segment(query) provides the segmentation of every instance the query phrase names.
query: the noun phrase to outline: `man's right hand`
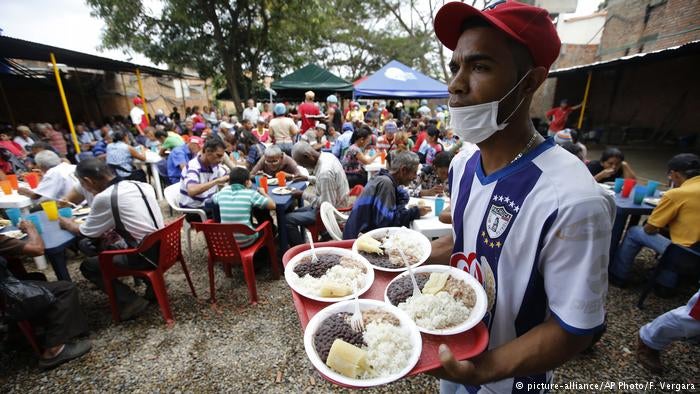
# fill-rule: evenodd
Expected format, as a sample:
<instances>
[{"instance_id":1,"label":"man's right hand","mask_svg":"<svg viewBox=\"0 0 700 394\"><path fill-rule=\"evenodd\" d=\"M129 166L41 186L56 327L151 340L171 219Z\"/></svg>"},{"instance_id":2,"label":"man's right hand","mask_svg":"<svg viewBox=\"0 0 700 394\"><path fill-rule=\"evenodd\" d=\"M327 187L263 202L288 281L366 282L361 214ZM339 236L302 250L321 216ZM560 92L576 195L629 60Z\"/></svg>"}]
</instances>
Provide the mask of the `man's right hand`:
<instances>
[{"instance_id":1,"label":"man's right hand","mask_svg":"<svg viewBox=\"0 0 700 394\"><path fill-rule=\"evenodd\" d=\"M229 179L229 175L225 175L214 180L215 184L220 185L224 185L228 183Z\"/></svg>"},{"instance_id":2,"label":"man's right hand","mask_svg":"<svg viewBox=\"0 0 700 394\"><path fill-rule=\"evenodd\" d=\"M615 174L615 170L612 168L606 168L608 169L604 169L598 173L595 177L598 180L605 179Z\"/></svg>"},{"instance_id":3,"label":"man's right hand","mask_svg":"<svg viewBox=\"0 0 700 394\"><path fill-rule=\"evenodd\" d=\"M32 222L28 220L21 220L18 226L19 229L28 234L35 233L37 232L36 228L33 222Z\"/></svg>"}]
</instances>

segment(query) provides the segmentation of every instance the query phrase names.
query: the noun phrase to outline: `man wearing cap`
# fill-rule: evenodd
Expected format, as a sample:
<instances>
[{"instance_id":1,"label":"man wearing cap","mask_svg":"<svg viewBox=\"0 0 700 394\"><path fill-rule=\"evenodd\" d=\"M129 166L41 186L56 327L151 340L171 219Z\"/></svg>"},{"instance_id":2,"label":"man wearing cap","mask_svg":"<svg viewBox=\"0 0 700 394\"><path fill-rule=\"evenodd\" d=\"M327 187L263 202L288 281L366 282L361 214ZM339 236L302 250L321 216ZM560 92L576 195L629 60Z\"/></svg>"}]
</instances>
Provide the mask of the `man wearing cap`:
<instances>
[{"instance_id":1,"label":"man wearing cap","mask_svg":"<svg viewBox=\"0 0 700 394\"><path fill-rule=\"evenodd\" d=\"M342 125L342 133L336 140L335 144L332 148L332 152L336 157L340 158L344 155L345 151L350 145L351 138L354 131L354 127L352 123L347 122Z\"/></svg>"},{"instance_id":2,"label":"man wearing cap","mask_svg":"<svg viewBox=\"0 0 700 394\"><path fill-rule=\"evenodd\" d=\"M652 249L661 255L671 243L686 247L690 247L700 242L700 178L700 157L694 154L685 153L674 156L668 163L668 176L673 188L664 194L644 225L630 228L611 265L609 276L610 283L619 287L624 287L628 279L636 256L643 246ZM669 270L664 270L657 276L657 280L661 286L672 289L676 286L678 279L677 274ZM659 230L669 228L670 239L660 234Z\"/></svg>"},{"instance_id":3,"label":"man wearing cap","mask_svg":"<svg viewBox=\"0 0 700 394\"><path fill-rule=\"evenodd\" d=\"M251 124L255 124L260 116L260 113L258 109L255 105L255 101L252 99L247 99L247 108L244 109L242 115L242 120L250 120Z\"/></svg>"},{"instance_id":4,"label":"man wearing cap","mask_svg":"<svg viewBox=\"0 0 700 394\"><path fill-rule=\"evenodd\" d=\"M194 158L199 152L205 141L200 137L194 136L189 139L188 143L181 144L172 149L167 159L167 172L169 180L171 184L177 183L181 180L182 173L188 162Z\"/></svg>"},{"instance_id":5,"label":"man wearing cap","mask_svg":"<svg viewBox=\"0 0 700 394\"><path fill-rule=\"evenodd\" d=\"M384 135L380 136L377 141L376 148L379 150L383 150L387 152L392 148L393 140L394 142L394 137L398 129L395 123L391 122L386 122L383 127Z\"/></svg>"},{"instance_id":6,"label":"man wearing cap","mask_svg":"<svg viewBox=\"0 0 700 394\"><path fill-rule=\"evenodd\" d=\"M420 101L420 106L417 110L417 113L422 117L430 117L432 112L430 108L428 106L428 102L425 98Z\"/></svg>"},{"instance_id":7,"label":"man wearing cap","mask_svg":"<svg viewBox=\"0 0 700 394\"><path fill-rule=\"evenodd\" d=\"M298 117L301 121L301 130L302 135L309 129L314 127L318 118L320 117L320 111L318 107L314 102L315 94L313 91L306 91L305 94L305 101L298 106Z\"/></svg>"},{"instance_id":8,"label":"man wearing cap","mask_svg":"<svg viewBox=\"0 0 700 394\"><path fill-rule=\"evenodd\" d=\"M287 110L285 105L282 103L277 103L274 107L274 118L269 123L269 128L272 141L275 145L279 146L284 153L290 155L293 143L292 138L300 131L294 121L290 118L285 116Z\"/></svg>"},{"instance_id":9,"label":"man wearing cap","mask_svg":"<svg viewBox=\"0 0 700 394\"><path fill-rule=\"evenodd\" d=\"M442 378L441 392L500 393L525 391L552 382L552 370L591 345L594 335L603 329L607 288L608 251L615 207L613 199L602 190L578 159L538 134L529 117L529 109L534 93L545 79L549 68L558 55L561 44L547 10L512 1L494 3L482 12L461 2L446 3L436 15L435 29L438 39L453 52L450 68L453 77L449 83L450 125L466 145L452 161L448 175L450 185L453 234L435 241L430 260L436 263L447 262L474 275L483 285L489 301L484 319L489 331L488 349L474 359L457 361L449 346L441 345L439 355L443 368L434 373ZM467 149L467 142L477 144L479 149Z\"/></svg>"},{"instance_id":10,"label":"man wearing cap","mask_svg":"<svg viewBox=\"0 0 700 394\"><path fill-rule=\"evenodd\" d=\"M146 126L148 126L148 121L143 110L139 106L143 103L141 98L137 96L133 100L134 107L130 111L130 118L134 127L138 130L139 134L143 135Z\"/></svg>"},{"instance_id":11,"label":"man wearing cap","mask_svg":"<svg viewBox=\"0 0 700 394\"><path fill-rule=\"evenodd\" d=\"M361 112L359 103L355 102L351 102L350 105L350 110L346 115L346 121L351 122L361 122L364 120L364 116L362 110Z\"/></svg>"},{"instance_id":12,"label":"man wearing cap","mask_svg":"<svg viewBox=\"0 0 700 394\"><path fill-rule=\"evenodd\" d=\"M338 98L334 95L329 95L326 100L327 106L326 114L331 126L333 126L335 130L340 130L342 126L342 121L343 117L339 107L338 106Z\"/></svg>"},{"instance_id":13,"label":"man wearing cap","mask_svg":"<svg viewBox=\"0 0 700 394\"><path fill-rule=\"evenodd\" d=\"M326 124L319 122L314 129L309 129L306 133L302 135L301 140L304 141L310 145L316 150L320 151L326 144L326 139L325 135L326 129Z\"/></svg>"}]
</instances>

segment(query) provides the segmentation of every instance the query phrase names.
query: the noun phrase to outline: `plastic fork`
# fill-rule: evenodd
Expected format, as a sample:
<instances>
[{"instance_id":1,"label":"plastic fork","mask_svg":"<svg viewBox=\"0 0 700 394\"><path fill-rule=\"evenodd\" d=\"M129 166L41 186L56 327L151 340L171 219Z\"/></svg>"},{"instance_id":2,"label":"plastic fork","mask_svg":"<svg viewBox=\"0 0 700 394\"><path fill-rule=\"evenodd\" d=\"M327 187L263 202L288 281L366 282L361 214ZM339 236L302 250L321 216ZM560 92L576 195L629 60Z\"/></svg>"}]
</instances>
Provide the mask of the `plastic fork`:
<instances>
[{"instance_id":1,"label":"plastic fork","mask_svg":"<svg viewBox=\"0 0 700 394\"><path fill-rule=\"evenodd\" d=\"M357 281L354 281L354 312L351 318L350 324L352 329L356 332L360 332L364 331L364 322L362 314L360 309L360 305L358 296L359 292L359 288L357 285Z\"/></svg>"},{"instance_id":2,"label":"plastic fork","mask_svg":"<svg viewBox=\"0 0 700 394\"><path fill-rule=\"evenodd\" d=\"M401 256L403 260L405 265L407 266L409 275L411 279L413 287L413 296L416 297L421 295L422 294L420 289L417 284L417 282L410 264L409 264L407 259L403 252L400 248L396 248Z\"/></svg>"},{"instance_id":3,"label":"plastic fork","mask_svg":"<svg viewBox=\"0 0 700 394\"><path fill-rule=\"evenodd\" d=\"M310 244L310 246L312 257L312 263L315 264L319 261L319 260L315 252L313 237L311 233L307 230L306 232L308 236Z\"/></svg>"}]
</instances>

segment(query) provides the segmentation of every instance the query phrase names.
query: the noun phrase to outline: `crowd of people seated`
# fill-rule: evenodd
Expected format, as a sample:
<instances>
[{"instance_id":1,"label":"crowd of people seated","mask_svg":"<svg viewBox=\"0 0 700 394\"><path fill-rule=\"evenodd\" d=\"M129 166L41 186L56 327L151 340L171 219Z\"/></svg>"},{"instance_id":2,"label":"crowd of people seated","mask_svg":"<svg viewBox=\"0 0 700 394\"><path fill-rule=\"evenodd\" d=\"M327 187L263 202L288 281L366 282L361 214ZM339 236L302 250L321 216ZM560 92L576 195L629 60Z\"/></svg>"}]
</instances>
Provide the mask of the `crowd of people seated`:
<instances>
[{"instance_id":1,"label":"crowd of people seated","mask_svg":"<svg viewBox=\"0 0 700 394\"><path fill-rule=\"evenodd\" d=\"M411 117L401 102L375 101L365 108L355 101L341 108L335 95L327 97L325 103L316 103L314 92L306 92L303 103L295 107L284 103L258 105L251 99L239 118L196 107L181 115L176 108L168 115L160 109L149 123L136 100L130 117L110 119L102 125L80 123L75 128L80 155L64 127L43 123L24 125L0 132L0 180L8 174L36 173L41 178L36 188L19 187L18 193L30 198L34 204L53 199L61 206L87 204L92 208L83 224L61 217L59 226L77 236L76 247L85 257L79 269L85 278L104 291L98 256L101 251L136 246L148 235L164 226L163 216L143 165L148 151L161 156L158 175L167 184L178 185L180 207L202 209L208 218L224 223L244 224L252 229L265 220L272 220L278 205L259 181L260 176L272 179L280 174L288 181L307 181L309 188L290 192L294 202L286 213L286 226L274 230L286 232L290 246L306 243L305 228L316 223L322 202L351 210L343 229L343 239L352 239L372 229L389 226L410 226L412 221L431 212L430 206L408 206L410 197L449 196L448 175L452 158L464 148L476 149L456 138L448 126L447 110L439 106L433 109L424 101ZM43 243L29 220L18 225L30 236L24 243L0 235L0 274L43 286L58 300L48 313L31 320L37 324L49 324L39 365L50 368L90 351L90 342L80 338L88 329L80 308L77 291L71 282L48 283L25 272L17 257L43 254ZM682 156L669 162L669 173L678 189L668 193L645 226L631 229L613 265L613 280L623 284L639 247L648 246L660 252L672 242L689 245L700 240L700 235L677 231L698 216L675 208L688 206L697 178L697 158ZM619 178L637 177L618 148L605 149L599 160L588 161L586 149L573 130L566 138L553 137L562 147L581 159L597 182L609 182ZM137 318L155 298L150 284L141 292L121 281L113 283L122 320ZM146 254L146 258L118 257L114 264L141 269L150 268L157 257ZM242 248L253 243L258 235L235 234L236 241ZM349 191L358 184L364 187L353 203ZM658 234L658 229L671 227L670 239ZM187 214L187 221L201 221L199 215ZM379 170L367 171L368 166L380 164Z\"/></svg>"}]
</instances>

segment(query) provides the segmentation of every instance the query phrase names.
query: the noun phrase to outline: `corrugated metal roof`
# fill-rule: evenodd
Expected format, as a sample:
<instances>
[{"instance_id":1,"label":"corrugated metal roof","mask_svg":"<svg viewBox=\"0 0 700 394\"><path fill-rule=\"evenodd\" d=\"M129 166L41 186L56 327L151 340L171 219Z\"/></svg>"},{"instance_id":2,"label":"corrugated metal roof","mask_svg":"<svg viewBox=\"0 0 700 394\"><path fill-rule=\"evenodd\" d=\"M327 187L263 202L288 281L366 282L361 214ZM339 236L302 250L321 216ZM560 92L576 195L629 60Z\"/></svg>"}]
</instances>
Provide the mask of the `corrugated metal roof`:
<instances>
[{"instance_id":1,"label":"corrugated metal roof","mask_svg":"<svg viewBox=\"0 0 700 394\"><path fill-rule=\"evenodd\" d=\"M600 61L588 64L562 68L550 71L548 77L557 77L562 75L591 70L609 68L613 68L622 64L626 65L630 64L660 60L698 54L700 49L700 40L681 45L651 52L641 53L625 56L618 58L604 61Z\"/></svg>"},{"instance_id":2,"label":"corrugated metal roof","mask_svg":"<svg viewBox=\"0 0 700 394\"><path fill-rule=\"evenodd\" d=\"M121 61L61 48L20 39L6 36L0 36L0 58L7 58L50 62L49 54L54 53L57 62L73 67L91 69L119 72L126 72L133 73L138 68L140 72L156 76L169 76L183 78L183 77L196 78L196 76L189 75L173 71Z\"/></svg>"}]
</instances>

